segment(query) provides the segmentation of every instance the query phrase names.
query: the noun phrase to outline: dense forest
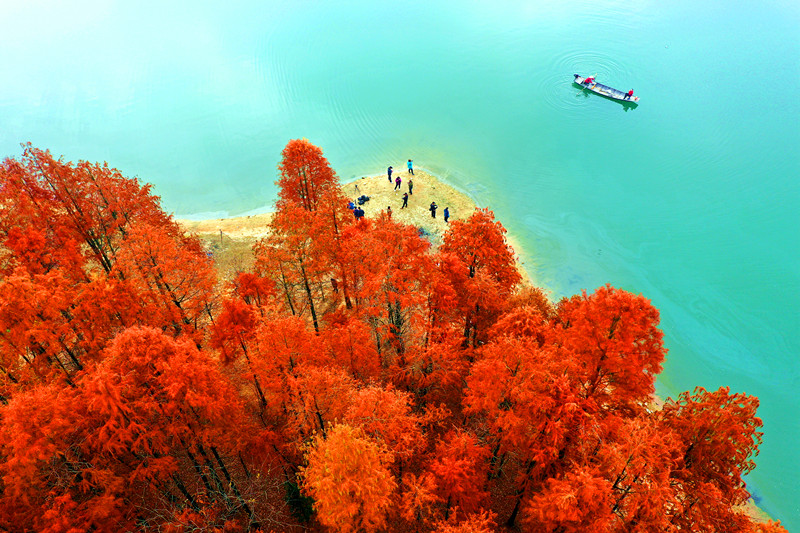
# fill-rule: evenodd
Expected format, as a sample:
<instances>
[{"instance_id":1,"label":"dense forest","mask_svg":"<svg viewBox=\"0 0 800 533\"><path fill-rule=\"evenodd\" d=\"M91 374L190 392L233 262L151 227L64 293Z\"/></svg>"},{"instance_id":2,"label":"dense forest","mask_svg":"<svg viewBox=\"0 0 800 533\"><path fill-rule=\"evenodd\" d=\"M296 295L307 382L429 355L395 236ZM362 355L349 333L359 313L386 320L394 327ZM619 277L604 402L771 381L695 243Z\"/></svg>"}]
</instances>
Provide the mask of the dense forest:
<instances>
[{"instance_id":1,"label":"dense forest","mask_svg":"<svg viewBox=\"0 0 800 533\"><path fill-rule=\"evenodd\" d=\"M686 392L656 408L653 403L654 383L665 356L658 312L646 298L608 285L552 303L541 289L524 284L502 226L486 208L451 223L441 242L431 243L415 228L384 215L356 220L323 151L305 140L290 140L279 165L279 191L269 235L254 246L254 268L222 277L197 237L185 233L146 186L105 164L71 163L26 144L22 157L4 159L0 173L0 529L12 531L388 531L470 533L515 530L537 532L785 532L779 524L754 522L742 511L749 494L741 476L752 470L761 439L756 398L727 390Z\"/></svg>"}]
</instances>

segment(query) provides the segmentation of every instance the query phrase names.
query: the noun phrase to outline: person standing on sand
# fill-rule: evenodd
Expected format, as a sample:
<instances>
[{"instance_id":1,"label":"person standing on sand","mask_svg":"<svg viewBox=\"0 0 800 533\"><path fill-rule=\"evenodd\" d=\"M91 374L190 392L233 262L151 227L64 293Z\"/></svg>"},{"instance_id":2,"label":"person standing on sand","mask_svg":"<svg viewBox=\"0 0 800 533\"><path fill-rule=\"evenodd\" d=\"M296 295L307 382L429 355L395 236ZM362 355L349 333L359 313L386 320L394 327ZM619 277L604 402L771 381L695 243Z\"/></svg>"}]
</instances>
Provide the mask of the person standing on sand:
<instances>
[{"instance_id":1,"label":"person standing on sand","mask_svg":"<svg viewBox=\"0 0 800 533\"><path fill-rule=\"evenodd\" d=\"M393 167L389 166L387 170L388 176L388 180L391 184L392 178Z\"/></svg>"},{"instance_id":2,"label":"person standing on sand","mask_svg":"<svg viewBox=\"0 0 800 533\"><path fill-rule=\"evenodd\" d=\"M408 183L409 194L412 195L413 193L413 181L410 177Z\"/></svg>"},{"instance_id":3,"label":"person standing on sand","mask_svg":"<svg viewBox=\"0 0 800 533\"><path fill-rule=\"evenodd\" d=\"M401 185L401 179L398 175L395 179L395 185L394 190L396 190L400 189Z\"/></svg>"},{"instance_id":4,"label":"person standing on sand","mask_svg":"<svg viewBox=\"0 0 800 533\"><path fill-rule=\"evenodd\" d=\"M430 205L429 209L433 218L435 219L436 217L436 210L438 206L437 206L435 202L432 202Z\"/></svg>"},{"instance_id":5,"label":"person standing on sand","mask_svg":"<svg viewBox=\"0 0 800 533\"><path fill-rule=\"evenodd\" d=\"M401 207L401 209L405 208L407 207L408 197L408 193L404 193L403 196L403 203Z\"/></svg>"},{"instance_id":6,"label":"person standing on sand","mask_svg":"<svg viewBox=\"0 0 800 533\"><path fill-rule=\"evenodd\" d=\"M445 208L443 212L444 220L447 224L450 216L449 210L449 206Z\"/></svg>"},{"instance_id":7,"label":"person standing on sand","mask_svg":"<svg viewBox=\"0 0 800 533\"><path fill-rule=\"evenodd\" d=\"M414 174L413 169L412 161L410 158L407 163L408 169L409 174L413 175Z\"/></svg>"}]
</instances>

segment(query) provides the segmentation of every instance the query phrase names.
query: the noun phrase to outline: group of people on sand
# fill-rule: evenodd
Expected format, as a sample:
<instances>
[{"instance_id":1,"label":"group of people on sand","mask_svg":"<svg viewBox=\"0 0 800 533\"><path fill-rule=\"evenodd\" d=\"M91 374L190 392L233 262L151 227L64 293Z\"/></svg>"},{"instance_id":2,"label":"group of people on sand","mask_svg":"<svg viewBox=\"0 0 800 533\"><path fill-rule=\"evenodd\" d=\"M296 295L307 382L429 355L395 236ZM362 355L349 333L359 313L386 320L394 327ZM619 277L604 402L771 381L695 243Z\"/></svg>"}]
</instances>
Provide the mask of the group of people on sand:
<instances>
[{"instance_id":1,"label":"group of people on sand","mask_svg":"<svg viewBox=\"0 0 800 533\"><path fill-rule=\"evenodd\" d=\"M413 195L413 180L411 176L414 176L413 163L410 158L407 163L409 177L407 182L408 192L403 192L401 209L408 208L409 195ZM365 216L365 212L360 206L369 200L369 196L363 195L355 200L348 203L348 208L353 211L354 216L357 220ZM428 209L430 211L432 218L436 219L436 212L439 207L434 200L430 205ZM402 180L400 175L395 175L394 184L394 191L401 190ZM448 224L450 215L449 207L445 207L443 214L444 221ZM393 166L389 166L387 170L388 182L392 184ZM392 211L391 206L387 206L387 214L391 219ZM358 193L358 185L355 186L356 192Z\"/></svg>"},{"instance_id":2,"label":"group of people on sand","mask_svg":"<svg viewBox=\"0 0 800 533\"><path fill-rule=\"evenodd\" d=\"M408 192L403 193L401 209L408 207L409 196L413 194L413 179L409 176L408 183ZM394 191L401 189L402 181L400 176L396 174L394 182ZM436 211L438 207L436 203L432 202L429 208L432 218L436 218ZM407 160L408 173L410 176L414 176L413 163L411 159ZM393 166L389 166L387 169L387 174L389 183L392 183ZM449 222L449 207L446 207L443 213L445 222ZM391 207L387 206L387 211L391 216Z\"/></svg>"}]
</instances>

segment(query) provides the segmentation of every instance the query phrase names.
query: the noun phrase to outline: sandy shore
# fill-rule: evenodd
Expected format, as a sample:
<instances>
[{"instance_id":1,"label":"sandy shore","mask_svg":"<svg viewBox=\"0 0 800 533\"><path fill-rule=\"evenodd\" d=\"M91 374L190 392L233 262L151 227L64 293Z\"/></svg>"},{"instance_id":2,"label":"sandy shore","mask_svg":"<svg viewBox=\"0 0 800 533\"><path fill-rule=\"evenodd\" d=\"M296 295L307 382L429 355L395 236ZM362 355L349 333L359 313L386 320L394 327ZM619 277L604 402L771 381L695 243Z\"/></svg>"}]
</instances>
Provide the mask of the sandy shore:
<instances>
[{"instance_id":1,"label":"sandy shore","mask_svg":"<svg viewBox=\"0 0 800 533\"><path fill-rule=\"evenodd\" d=\"M346 196L355 199L362 195L370 196L370 200L362 205L366 217L373 217L391 207L394 219L422 228L437 241L446 228L443 216L444 207L449 207L451 221L468 217L476 207L475 202L464 194L438 180L422 170L416 170L413 176L404 171L399 173L402 182L400 190L395 189L394 182L389 182L385 174L365 177L341 186ZM244 239L259 238L266 235L271 217L270 213L256 215L195 221L179 219L178 221L187 231L196 233L202 237L219 236L220 232L225 236L235 239ZM401 209L403 193L408 192L409 177L413 180L413 194L409 195L408 208ZM436 202L439 207L436 219L432 218L429 210L430 202ZM395 172L393 179L399 174Z\"/></svg>"},{"instance_id":2,"label":"sandy shore","mask_svg":"<svg viewBox=\"0 0 800 533\"><path fill-rule=\"evenodd\" d=\"M447 227L443 217L444 208L449 207L450 221L469 218L477 204L465 194L442 182L423 170L415 170L415 175L411 175L405 170L394 173L390 183L386 174L363 177L341 186L345 196L354 200L364 194L371 199L362 205L366 217L374 217L391 207L393 219L421 228L433 245L438 245ZM214 255L219 269L225 274L245 269L252 263L252 255L249 249L255 241L267 235L271 213L255 215L203 220L176 220L187 231L198 235ZM409 180L413 180L413 188L409 198L407 208L402 208L403 194L409 191ZM432 218L429 208L432 201L438 205L436 218ZM401 179L400 189L395 189L394 179L399 175ZM519 250L513 238L507 235L509 242L515 250ZM524 268L519 268L525 280L530 283Z\"/></svg>"}]
</instances>

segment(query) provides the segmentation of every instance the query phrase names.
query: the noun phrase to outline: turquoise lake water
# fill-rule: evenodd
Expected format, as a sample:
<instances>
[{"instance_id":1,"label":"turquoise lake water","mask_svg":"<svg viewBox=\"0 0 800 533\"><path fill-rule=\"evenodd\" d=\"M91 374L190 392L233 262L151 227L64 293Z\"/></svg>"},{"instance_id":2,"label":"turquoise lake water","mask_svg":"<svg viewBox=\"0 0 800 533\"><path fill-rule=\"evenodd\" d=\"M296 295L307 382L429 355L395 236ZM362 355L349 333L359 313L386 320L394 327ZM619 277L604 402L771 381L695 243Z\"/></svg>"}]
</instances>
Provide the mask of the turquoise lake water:
<instances>
[{"instance_id":1,"label":"turquoise lake water","mask_svg":"<svg viewBox=\"0 0 800 533\"><path fill-rule=\"evenodd\" d=\"M379 3L365 1L227 2L214 9L178 2L37 1L0 4L2 75L0 86L0 156L19 156L24 141L73 159L106 160L127 175L154 183L166 209L181 216L212 217L264 211L276 199L275 166L288 139L305 137L321 147L343 180L383 172L389 163L400 169L408 158L491 207L521 246L528 272L558 298L608 283L649 297L660 310L669 353L657 392L666 397L701 385L711 390L723 385L760 397L765 437L748 484L762 507L793 531L800 531L800 340L800 267L800 128L800 3L785 1L502 1L496 2L414 1ZM572 73L596 74L599 81L642 97L636 109L584 92L572 84Z\"/></svg>"}]
</instances>

